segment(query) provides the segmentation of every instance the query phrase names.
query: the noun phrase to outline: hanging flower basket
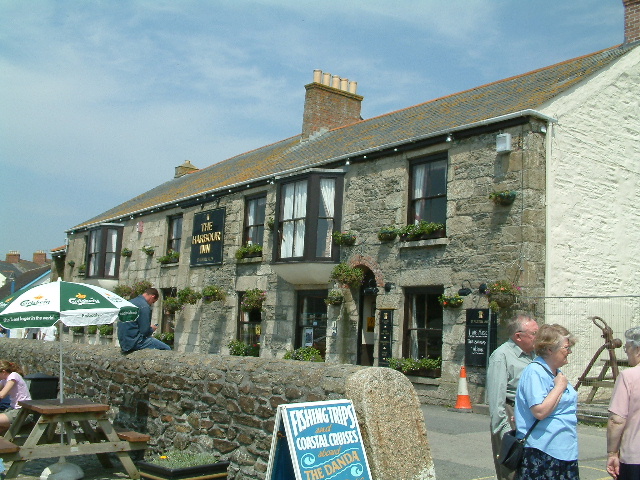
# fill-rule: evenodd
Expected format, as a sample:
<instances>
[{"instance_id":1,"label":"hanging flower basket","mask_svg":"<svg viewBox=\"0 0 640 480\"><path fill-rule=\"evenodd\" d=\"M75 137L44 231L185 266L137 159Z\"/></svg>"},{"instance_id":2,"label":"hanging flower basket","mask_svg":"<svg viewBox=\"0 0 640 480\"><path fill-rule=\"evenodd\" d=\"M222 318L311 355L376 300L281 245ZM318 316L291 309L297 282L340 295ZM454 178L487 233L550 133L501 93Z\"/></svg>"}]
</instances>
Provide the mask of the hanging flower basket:
<instances>
[{"instance_id":1,"label":"hanging flower basket","mask_svg":"<svg viewBox=\"0 0 640 480\"><path fill-rule=\"evenodd\" d=\"M356 240L356 235L351 232L348 231L344 232L333 232L332 237L335 244L342 246L351 246L355 244Z\"/></svg>"},{"instance_id":2,"label":"hanging flower basket","mask_svg":"<svg viewBox=\"0 0 640 480\"><path fill-rule=\"evenodd\" d=\"M494 192L489 195L489 197L496 205L500 205L507 206L512 204L517 196L517 191L505 190L503 191Z\"/></svg>"},{"instance_id":3,"label":"hanging flower basket","mask_svg":"<svg viewBox=\"0 0 640 480\"><path fill-rule=\"evenodd\" d=\"M165 297L163 300L163 308L167 314L173 314L183 309L184 305L177 297Z\"/></svg>"},{"instance_id":4,"label":"hanging flower basket","mask_svg":"<svg viewBox=\"0 0 640 480\"><path fill-rule=\"evenodd\" d=\"M457 308L463 305L464 300L461 296L457 294L449 296L442 294L438 299L443 308Z\"/></svg>"},{"instance_id":5,"label":"hanging flower basket","mask_svg":"<svg viewBox=\"0 0 640 480\"><path fill-rule=\"evenodd\" d=\"M210 285L205 287L202 291L202 296L204 303L208 304L216 301L220 301L225 300L226 296L225 291L219 287L215 285Z\"/></svg>"},{"instance_id":6,"label":"hanging flower basket","mask_svg":"<svg viewBox=\"0 0 640 480\"><path fill-rule=\"evenodd\" d=\"M377 233L378 239L382 242L389 242L395 240L398 234L398 230L394 227L384 227Z\"/></svg>"},{"instance_id":7,"label":"hanging flower basket","mask_svg":"<svg viewBox=\"0 0 640 480\"><path fill-rule=\"evenodd\" d=\"M126 257L131 257L132 255L132 250L128 248L124 247L126 248L122 248L121 252L121 256Z\"/></svg>"},{"instance_id":8,"label":"hanging flower basket","mask_svg":"<svg viewBox=\"0 0 640 480\"><path fill-rule=\"evenodd\" d=\"M245 292L242 298L240 307L242 311L249 312L256 310L261 310L263 303L266 298L266 291L259 289L250 289Z\"/></svg>"},{"instance_id":9,"label":"hanging flower basket","mask_svg":"<svg viewBox=\"0 0 640 480\"><path fill-rule=\"evenodd\" d=\"M363 284L364 276L364 272L358 268L349 266L347 263L342 262L335 266L330 274L330 278L344 285L348 285L350 287L357 287Z\"/></svg>"},{"instance_id":10,"label":"hanging flower basket","mask_svg":"<svg viewBox=\"0 0 640 480\"><path fill-rule=\"evenodd\" d=\"M495 305L501 308L507 308L516 303L516 298L520 292L520 287L508 281L501 280L493 283L488 286L486 292L492 305L492 309Z\"/></svg>"},{"instance_id":11,"label":"hanging flower basket","mask_svg":"<svg viewBox=\"0 0 640 480\"><path fill-rule=\"evenodd\" d=\"M490 295L490 301L496 305L501 308L507 308L513 305L516 301L516 296L512 294L506 293L498 293Z\"/></svg>"},{"instance_id":12,"label":"hanging flower basket","mask_svg":"<svg viewBox=\"0 0 640 480\"><path fill-rule=\"evenodd\" d=\"M339 305L343 303L344 299L343 293L339 290L335 289L333 289L328 292L328 297L324 300L327 305Z\"/></svg>"}]
</instances>

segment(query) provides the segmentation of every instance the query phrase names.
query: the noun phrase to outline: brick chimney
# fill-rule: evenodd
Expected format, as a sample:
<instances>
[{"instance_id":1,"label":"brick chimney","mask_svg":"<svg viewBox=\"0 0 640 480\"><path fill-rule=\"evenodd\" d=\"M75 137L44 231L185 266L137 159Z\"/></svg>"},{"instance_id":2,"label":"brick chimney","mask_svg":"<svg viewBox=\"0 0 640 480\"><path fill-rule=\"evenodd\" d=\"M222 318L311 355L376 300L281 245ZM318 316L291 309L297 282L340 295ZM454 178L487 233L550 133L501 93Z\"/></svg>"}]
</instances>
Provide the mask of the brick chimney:
<instances>
[{"instance_id":1,"label":"brick chimney","mask_svg":"<svg viewBox=\"0 0 640 480\"><path fill-rule=\"evenodd\" d=\"M624 43L632 43L640 40L640 0L622 0L625 10L625 22Z\"/></svg>"},{"instance_id":2,"label":"brick chimney","mask_svg":"<svg viewBox=\"0 0 640 480\"><path fill-rule=\"evenodd\" d=\"M361 104L363 97L356 94L357 83L330 73L324 73L320 70L313 70L313 82L305 86L306 92L303 120L302 135L302 141L306 140L315 135L323 133L331 129L350 124L360 120Z\"/></svg>"},{"instance_id":3,"label":"brick chimney","mask_svg":"<svg viewBox=\"0 0 640 480\"><path fill-rule=\"evenodd\" d=\"M6 260L4 260L8 263L17 264L20 262L20 255L19 251L17 251L13 250L6 254Z\"/></svg>"},{"instance_id":4,"label":"brick chimney","mask_svg":"<svg viewBox=\"0 0 640 480\"><path fill-rule=\"evenodd\" d=\"M185 162L181 165L177 167L175 167L175 173L174 178L178 178L185 175L192 173L199 170L199 169L192 164L189 160L185 160Z\"/></svg>"},{"instance_id":5,"label":"brick chimney","mask_svg":"<svg viewBox=\"0 0 640 480\"><path fill-rule=\"evenodd\" d=\"M46 253L42 250L40 250L33 253L33 263L35 263L39 265L45 265L47 262Z\"/></svg>"}]
</instances>

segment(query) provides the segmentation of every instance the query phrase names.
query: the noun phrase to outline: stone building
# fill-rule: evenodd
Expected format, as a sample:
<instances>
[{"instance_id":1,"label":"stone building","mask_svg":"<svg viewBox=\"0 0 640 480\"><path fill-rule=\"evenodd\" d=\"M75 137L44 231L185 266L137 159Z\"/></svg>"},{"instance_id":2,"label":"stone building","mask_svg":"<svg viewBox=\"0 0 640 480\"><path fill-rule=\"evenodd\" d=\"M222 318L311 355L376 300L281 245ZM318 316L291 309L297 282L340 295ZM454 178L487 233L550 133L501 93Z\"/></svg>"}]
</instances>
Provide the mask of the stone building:
<instances>
[{"instance_id":1,"label":"stone building","mask_svg":"<svg viewBox=\"0 0 640 480\"><path fill-rule=\"evenodd\" d=\"M232 339L258 344L261 357L282 357L287 350L304 346L317 347L328 362L384 366L388 357L442 358L441 377L421 381L431 397L444 403L454 400L460 367L467 361L466 314L484 315L490 298L482 294L484 285L500 280L518 285L523 296L541 298L588 288L611 294L625 294L640 270L640 263L632 248L640 230L637 218L639 139L640 57L638 24L629 20L622 45L362 121L357 83L316 70L306 92L302 133L199 170L188 161L177 168L173 179L68 230L68 252L65 278L99 284L108 288L148 280L163 293L153 314L164 331L175 330L175 350L225 354ZM167 313L162 304L188 286L198 291L213 284L226 292L225 300L187 305L181 312ZM402 228L422 222L444 224L443 231L382 241L378 235L385 227ZM342 263L364 272L363 284L350 287L331 279L335 266ZM262 310L246 312L240 308L244 293L255 288L267 292ZM442 308L439 296L455 295L461 288L465 294L462 308ZM480 366L470 374L472 397L481 397L484 371ZM511 205L496 204L488 197L502 191L516 192ZM354 245L338 245L331 235L336 231L355 234ZM330 289L340 289L345 301L335 307L324 302ZM624 0L627 18L638 14L640 1ZM177 261L162 264L155 260L172 250L181 254ZM80 264L86 265L86 274L77 275Z\"/></svg>"}]
</instances>

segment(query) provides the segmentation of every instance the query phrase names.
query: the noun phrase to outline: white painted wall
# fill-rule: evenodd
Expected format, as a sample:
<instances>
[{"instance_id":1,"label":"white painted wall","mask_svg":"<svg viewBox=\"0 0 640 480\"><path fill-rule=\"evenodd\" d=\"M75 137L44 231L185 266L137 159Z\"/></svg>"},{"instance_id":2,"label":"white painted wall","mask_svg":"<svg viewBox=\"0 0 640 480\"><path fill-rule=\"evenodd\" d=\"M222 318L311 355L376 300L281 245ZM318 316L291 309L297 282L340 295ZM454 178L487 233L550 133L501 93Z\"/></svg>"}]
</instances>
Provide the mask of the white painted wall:
<instances>
[{"instance_id":1,"label":"white painted wall","mask_svg":"<svg viewBox=\"0 0 640 480\"><path fill-rule=\"evenodd\" d=\"M547 167L547 249L546 296L599 296L640 295L640 251L638 247L640 231L640 48L637 47L603 71L541 108L542 112L559 120L548 132L549 152ZM602 345L603 339L594 340L602 333L587 319L587 315L602 315L593 308L585 312L585 321L574 333L582 338L582 348L574 349L573 360L566 370L576 379L595 351L586 345ZM623 332L622 323L640 324L640 313L636 310L632 318L604 318L620 338ZM584 301L576 300L573 312L584 311ZM617 355L624 357L621 348Z\"/></svg>"}]
</instances>

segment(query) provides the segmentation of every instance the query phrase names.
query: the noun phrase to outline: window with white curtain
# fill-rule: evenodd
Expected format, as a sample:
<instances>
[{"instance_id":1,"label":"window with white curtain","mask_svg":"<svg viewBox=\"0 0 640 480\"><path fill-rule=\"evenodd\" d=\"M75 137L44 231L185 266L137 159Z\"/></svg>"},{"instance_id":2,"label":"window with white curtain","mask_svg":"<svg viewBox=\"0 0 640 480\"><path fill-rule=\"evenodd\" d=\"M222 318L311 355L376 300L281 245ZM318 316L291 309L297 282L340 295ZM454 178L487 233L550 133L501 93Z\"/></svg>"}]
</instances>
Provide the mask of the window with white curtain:
<instances>
[{"instance_id":1,"label":"window with white curtain","mask_svg":"<svg viewBox=\"0 0 640 480\"><path fill-rule=\"evenodd\" d=\"M87 255L87 263L86 276L96 278L118 278L118 270L123 228L119 225L104 225L89 232Z\"/></svg>"},{"instance_id":2,"label":"window with white curtain","mask_svg":"<svg viewBox=\"0 0 640 480\"><path fill-rule=\"evenodd\" d=\"M180 215L175 215L168 218L168 232L167 251L181 252L181 248L180 248L182 232L183 217L180 213Z\"/></svg>"},{"instance_id":3,"label":"window with white curtain","mask_svg":"<svg viewBox=\"0 0 640 480\"><path fill-rule=\"evenodd\" d=\"M412 177L411 182L412 186L410 194L411 204L409 223L418 223L422 220L437 223L446 223L447 183L447 154L440 154L421 159L413 163L411 173Z\"/></svg>"},{"instance_id":4,"label":"window with white curtain","mask_svg":"<svg viewBox=\"0 0 640 480\"><path fill-rule=\"evenodd\" d=\"M245 224L243 240L243 245L249 244L258 245L263 245L265 220L266 198L266 194L254 197L249 197L246 199L245 210Z\"/></svg>"},{"instance_id":5,"label":"window with white curtain","mask_svg":"<svg viewBox=\"0 0 640 480\"><path fill-rule=\"evenodd\" d=\"M342 197L342 191L343 179L342 172L330 173L325 171L311 174L282 184L279 191L278 235L279 243L276 260L283 261L336 261L339 252L332 243L332 234L335 229L339 228Z\"/></svg>"}]
</instances>

